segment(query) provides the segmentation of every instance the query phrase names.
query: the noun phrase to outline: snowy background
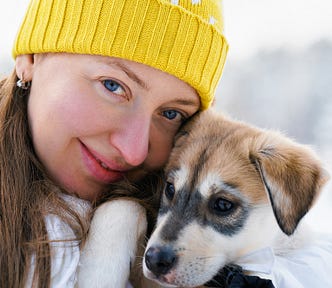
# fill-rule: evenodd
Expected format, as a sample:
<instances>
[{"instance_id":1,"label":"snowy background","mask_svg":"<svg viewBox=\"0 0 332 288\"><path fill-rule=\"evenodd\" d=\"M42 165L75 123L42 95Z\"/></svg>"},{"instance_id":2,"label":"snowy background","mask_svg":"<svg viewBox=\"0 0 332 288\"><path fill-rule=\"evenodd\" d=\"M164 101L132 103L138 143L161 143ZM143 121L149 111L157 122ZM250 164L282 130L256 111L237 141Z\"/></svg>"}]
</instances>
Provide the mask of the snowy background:
<instances>
[{"instance_id":1,"label":"snowy background","mask_svg":"<svg viewBox=\"0 0 332 288\"><path fill-rule=\"evenodd\" d=\"M223 76L218 89L216 105L217 109L227 113L237 119L244 120L261 127L280 130L287 135L300 142L312 146L323 160L327 168L332 172L332 0L224 0L225 34L230 45L229 53ZM0 75L4 75L12 70L14 62L11 57L11 49L14 37L27 5L28 0L13 0L0 2ZM324 190L317 204L305 218L315 228L320 231L328 231L332 233L332 179Z\"/></svg>"}]
</instances>

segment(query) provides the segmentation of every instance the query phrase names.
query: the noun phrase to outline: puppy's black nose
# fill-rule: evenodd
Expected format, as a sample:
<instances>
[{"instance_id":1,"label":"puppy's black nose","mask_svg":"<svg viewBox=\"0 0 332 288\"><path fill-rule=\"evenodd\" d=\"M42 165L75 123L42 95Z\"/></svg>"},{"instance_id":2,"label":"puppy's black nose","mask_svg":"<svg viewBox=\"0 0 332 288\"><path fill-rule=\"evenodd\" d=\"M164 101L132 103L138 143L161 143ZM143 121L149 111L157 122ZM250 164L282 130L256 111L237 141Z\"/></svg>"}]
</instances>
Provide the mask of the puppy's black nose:
<instances>
[{"instance_id":1,"label":"puppy's black nose","mask_svg":"<svg viewBox=\"0 0 332 288\"><path fill-rule=\"evenodd\" d=\"M153 272L156 276L168 274L166 273L173 267L176 262L177 258L174 251L171 247L167 246L162 246L160 247L151 247L146 251L145 256L145 262L148 269Z\"/></svg>"}]
</instances>

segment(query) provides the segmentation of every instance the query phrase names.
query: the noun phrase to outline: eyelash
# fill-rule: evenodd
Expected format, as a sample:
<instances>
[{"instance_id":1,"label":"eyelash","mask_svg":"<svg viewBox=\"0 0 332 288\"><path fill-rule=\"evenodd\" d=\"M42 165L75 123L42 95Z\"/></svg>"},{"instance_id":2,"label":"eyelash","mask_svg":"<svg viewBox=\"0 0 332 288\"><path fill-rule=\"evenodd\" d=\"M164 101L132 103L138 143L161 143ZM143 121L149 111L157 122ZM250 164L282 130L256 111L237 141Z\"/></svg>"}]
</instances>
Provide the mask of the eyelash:
<instances>
[{"instance_id":1,"label":"eyelash","mask_svg":"<svg viewBox=\"0 0 332 288\"><path fill-rule=\"evenodd\" d=\"M174 109L170 109L168 110L164 110L162 113L162 115L170 121L172 121L178 116L182 117L181 118L180 121L181 123L185 121L186 119L187 118L183 115L184 114ZM176 115L172 118L169 117L165 114L168 113L169 113L170 112L174 113L175 111Z\"/></svg>"},{"instance_id":2,"label":"eyelash","mask_svg":"<svg viewBox=\"0 0 332 288\"><path fill-rule=\"evenodd\" d=\"M168 109L161 112L162 116L165 117L169 122L174 124L181 125L189 118L183 114L185 113L183 113L175 109ZM171 112L176 113L175 117L174 117L170 119L170 118L166 116L166 113L168 113ZM176 118L181 117L178 119Z\"/></svg>"},{"instance_id":3,"label":"eyelash","mask_svg":"<svg viewBox=\"0 0 332 288\"><path fill-rule=\"evenodd\" d=\"M106 90L107 90L111 93L119 96L127 98L126 95L126 89L121 84L116 81L112 79L105 79L107 80L103 80L102 83ZM109 86L110 83L115 89L113 91L112 87ZM121 90L119 92L115 92L119 89Z\"/></svg>"}]
</instances>

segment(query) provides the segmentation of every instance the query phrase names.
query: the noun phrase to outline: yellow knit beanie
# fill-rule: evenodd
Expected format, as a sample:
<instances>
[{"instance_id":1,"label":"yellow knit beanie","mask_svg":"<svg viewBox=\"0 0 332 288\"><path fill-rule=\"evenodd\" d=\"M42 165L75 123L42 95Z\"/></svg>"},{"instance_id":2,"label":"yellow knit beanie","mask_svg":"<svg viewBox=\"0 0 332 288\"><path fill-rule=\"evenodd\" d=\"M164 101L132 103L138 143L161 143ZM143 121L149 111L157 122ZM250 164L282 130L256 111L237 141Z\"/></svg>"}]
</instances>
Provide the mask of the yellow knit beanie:
<instances>
[{"instance_id":1,"label":"yellow knit beanie","mask_svg":"<svg viewBox=\"0 0 332 288\"><path fill-rule=\"evenodd\" d=\"M161 70L173 75L186 82L196 89L201 98L201 108L206 109L211 103L224 66L228 45L222 33L223 29L223 22L221 6L221 0L31 0L29 7L16 39L13 50L13 57L22 54L31 54L47 52L60 52L103 55L122 58L145 64Z\"/></svg>"}]
</instances>

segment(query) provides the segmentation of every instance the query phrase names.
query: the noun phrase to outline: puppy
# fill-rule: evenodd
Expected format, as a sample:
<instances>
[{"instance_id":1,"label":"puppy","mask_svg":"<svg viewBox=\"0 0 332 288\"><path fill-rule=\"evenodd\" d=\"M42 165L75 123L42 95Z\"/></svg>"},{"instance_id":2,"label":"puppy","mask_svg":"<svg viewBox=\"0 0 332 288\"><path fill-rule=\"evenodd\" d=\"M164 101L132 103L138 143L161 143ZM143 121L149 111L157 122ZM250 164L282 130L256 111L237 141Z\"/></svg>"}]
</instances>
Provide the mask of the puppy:
<instances>
[{"instance_id":1,"label":"puppy","mask_svg":"<svg viewBox=\"0 0 332 288\"><path fill-rule=\"evenodd\" d=\"M188 123L178 135L168 164L165 170L166 181L156 227L148 242L143 262L144 275L165 287L194 287L202 285L212 279L223 266L232 263L242 265L248 258L253 257L246 272L266 277L271 271L256 271L252 267L261 263L254 263L262 257L263 267L271 260L270 267L275 267L275 257L285 257L310 243L310 236L299 223L316 200L323 184L327 181L328 177L316 155L307 147L297 144L278 133L259 129L240 122L234 121L210 111L201 113ZM279 282L277 287L318 287L307 282L307 286L286 286ZM315 279L317 285L320 279Z\"/></svg>"}]
</instances>

